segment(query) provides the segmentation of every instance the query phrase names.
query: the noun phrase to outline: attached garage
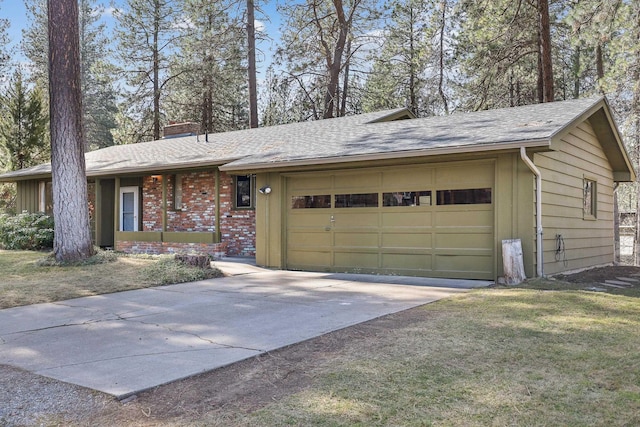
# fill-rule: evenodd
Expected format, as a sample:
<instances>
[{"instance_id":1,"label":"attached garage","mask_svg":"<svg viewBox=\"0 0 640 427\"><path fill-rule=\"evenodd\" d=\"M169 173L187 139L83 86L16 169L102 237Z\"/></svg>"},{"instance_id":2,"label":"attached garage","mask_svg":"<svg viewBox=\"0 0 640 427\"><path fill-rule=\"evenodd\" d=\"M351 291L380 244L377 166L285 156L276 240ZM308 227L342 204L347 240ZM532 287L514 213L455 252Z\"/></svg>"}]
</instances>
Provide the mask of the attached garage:
<instances>
[{"instance_id":1,"label":"attached garage","mask_svg":"<svg viewBox=\"0 0 640 427\"><path fill-rule=\"evenodd\" d=\"M615 183L635 180L635 174L605 98L568 101L408 120L397 112L378 115L373 119L366 115L299 124L269 141L270 152L258 153L220 167L227 172L256 174L257 187L266 191L258 195L256 207L256 259L258 264L276 268L333 272L351 272L497 280L503 273L502 240L520 239L526 276L530 277L610 263L614 260L613 217L613 194ZM561 239L563 254L555 253Z\"/></svg>"},{"instance_id":2,"label":"attached garage","mask_svg":"<svg viewBox=\"0 0 640 427\"><path fill-rule=\"evenodd\" d=\"M331 172L291 174L286 176L286 265L288 269L361 272L372 273L486 279L493 279L495 266L493 189L494 185L495 161L469 161L455 164L411 165L400 167L372 168L365 171L344 170Z\"/></svg>"}]
</instances>

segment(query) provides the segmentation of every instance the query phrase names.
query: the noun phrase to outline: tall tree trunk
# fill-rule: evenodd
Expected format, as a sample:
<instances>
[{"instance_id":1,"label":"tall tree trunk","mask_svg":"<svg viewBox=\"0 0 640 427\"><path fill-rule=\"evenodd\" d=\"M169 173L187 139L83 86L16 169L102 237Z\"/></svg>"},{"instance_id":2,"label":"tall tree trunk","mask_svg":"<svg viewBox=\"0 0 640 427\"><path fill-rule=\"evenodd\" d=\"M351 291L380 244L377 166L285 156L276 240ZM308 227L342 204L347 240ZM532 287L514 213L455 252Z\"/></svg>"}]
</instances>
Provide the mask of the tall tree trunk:
<instances>
[{"instance_id":1,"label":"tall tree trunk","mask_svg":"<svg viewBox=\"0 0 640 427\"><path fill-rule=\"evenodd\" d=\"M254 4L253 0L247 0L247 27L248 49L248 79L249 101L250 116L249 125L250 128L258 128L258 114L257 101L256 62L255 29L254 8Z\"/></svg>"},{"instance_id":2,"label":"tall tree trunk","mask_svg":"<svg viewBox=\"0 0 640 427\"><path fill-rule=\"evenodd\" d=\"M538 42L537 57L537 94L538 102L543 104L544 100L544 83L543 72L542 67L543 69L542 53L539 41L540 41L541 37L540 33L540 29L538 26L537 37Z\"/></svg>"},{"instance_id":3,"label":"tall tree trunk","mask_svg":"<svg viewBox=\"0 0 640 427\"><path fill-rule=\"evenodd\" d=\"M540 40L539 44L540 48L540 52L542 77L543 102L554 102L554 88L552 64L550 26L549 7L548 0L538 0L539 28Z\"/></svg>"},{"instance_id":4,"label":"tall tree trunk","mask_svg":"<svg viewBox=\"0 0 640 427\"><path fill-rule=\"evenodd\" d=\"M441 17L439 37L439 69L438 92L443 103L444 110L445 114L449 115L449 111L447 98L444 92L444 70L445 72L444 61L445 56L444 47L444 41L446 21L447 0L442 0L441 5Z\"/></svg>"},{"instance_id":5,"label":"tall tree trunk","mask_svg":"<svg viewBox=\"0 0 640 427\"><path fill-rule=\"evenodd\" d=\"M339 33L333 53L333 57L328 60L328 75L329 79L325 95L324 106L324 113L323 118L332 118L335 114L340 71L342 68L342 60L349 30L349 24L345 14L342 0L333 0L339 29ZM326 55L331 55L328 51Z\"/></svg>"},{"instance_id":6,"label":"tall tree trunk","mask_svg":"<svg viewBox=\"0 0 640 427\"><path fill-rule=\"evenodd\" d=\"M595 55L596 66L597 76L597 89L601 94L605 94L601 84L604 77L604 67L603 56L602 45L599 41L596 46Z\"/></svg>"},{"instance_id":7,"label":"tall tree trunk","mask_svg":"<svg viewBox=\"0 0 640 427\"><path fill-rule=\"evenodd\" d=\"M78 0L48 0L49 75L52 178L53 182L54 244L55 258L62 263L82 260L91 256L93 252L90 228L84 152L84 139L82 121L82 97L81 92L78 11Z\"/></svg>"},{"instance_id":8,"label":"tall tree trunk","mask_svg":"<svg viewBox=\"0 0 640 427\"><path fill-rule=\"evenodd\" d=\"M580 62L581 58L581 51L580 47L577 47L575 52L573 56L573 76L574 80L573 97L574 99L578 99L580 95L580 70L581 66Z\"/></svg>"},{"instance_id":9,"label":"tall tree trunk","mask_svg":"<svg viewBox=\"0 0 640 427\"><path fill-rule=\"evenodd\" d=\"M640 53L636 47L634 54L634 61L631 68L632 72L632 81L637 83L633 87L631 111L631 115L635 118L634 125L635 159L640 170L640 83ZM634 265L640 266L640 174L637 174L635 187L637 203L636 206L635 240L634 251ZM634 6L632 16L635 24L633 38L635 42L635 46L640 46L640 7L637 2L630 3Z\"/></svg>"},{"instance_id":10,"label":"tall tree trunk","mask_svg":"<svg viewBox=\"0 0 640 427\"><path fill-rule=\"evenodd\" d=\"M413 114L418 115L418 110L416 89L417 83L417 70L416 72L417 65L415 57L416 55L414 30L416 21L414 7L409 6L410 19L409 54L409 107Z\"/></svg>"},{"instance_id":11,"label":"tall tree trunk","mask_svg":"<svg viewBox=\"0 0 640 427\"><path fill-rule=\"evenodd\" d=\"M159 49L159 41L160 21L159 10L160 6L157 0L153 1L155 6L154 13L153 44L153 113L152 111L153 119L153 139L158 141L161 137L160 122L160 93L159 70L160 66Z\"/></svg>"},{"instance_id":12,"label":"tall tree trunk","mask_svg":"<svg viewBox=\"0 0 640 427\"><path fill-rule=\"evenodd\" d=\"M339 116L343 118L346 114L347 97L349 85L350 61L348 60L345 66L344 73L343 82L343 86ZM346 54L347 58L349 58L351 54L351 40L349 39L347 43Z\"/></svg>"}]
</instances>

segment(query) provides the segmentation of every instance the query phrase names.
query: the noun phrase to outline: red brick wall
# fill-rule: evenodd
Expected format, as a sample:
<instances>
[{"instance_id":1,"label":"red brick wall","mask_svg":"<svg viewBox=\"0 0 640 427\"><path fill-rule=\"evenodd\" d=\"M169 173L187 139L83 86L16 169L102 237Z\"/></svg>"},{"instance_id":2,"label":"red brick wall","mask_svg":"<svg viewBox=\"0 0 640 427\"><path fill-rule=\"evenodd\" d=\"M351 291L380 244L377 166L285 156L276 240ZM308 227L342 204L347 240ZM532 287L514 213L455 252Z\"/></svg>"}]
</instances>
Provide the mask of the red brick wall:
<instances>
[{"instance_id":1,"label":"red brick wall","mask_svg":"<svg viewBox=\"0 0 640 427\"><path fill-rule=\"evenodd\" d=\"M122 241L117 241L115 250L127 253L135 253L154 254L152 255L192 252L205 253L210 255L215 258L219 258L227 255L226 242L215 244L181 243L159 242Z\"/></svg>"},{"instance_id":2,"label":"red brick wall","mask_svg":"<svg viewBox=\"0 0 640 427\"><path fill-rule=\"evenodd\" d=\"M162 231L162 183L161 179L154 180L153 176L147 176L143 178L142 197L142 231Z\"/></svg>"},{"instance_id":3,"label":"red brick wall","mask_svg":"<svg viewBox=\"0 0 640 427\"><path fill-rule=\"evenodd\" d=\"M198 135L200 130L200 124L192 122L185 122L183 123L171 124L164 127L163 132L163 137L169 137L174 135L191 134Z\"/></svg>"},{"instance_id":4,"label":"red brick wall","mask_svg":"<svg viewBox=\"0 0 640 427\"><path fill-rule=\"evenodd\" d=\"M241 256L255 256L255 209L234 209L234 197L233 176L224 173L220 173L220 205L221 221L220 226L221 230L222 240L228 242L228 248L229 254Z\"/></svg>"},{"instance_id":5,"label":"red brick wall","mask_svg":"<svg viewBox=\"0 0 640 427\"><path fill-rule=\"evenodd\" d=\"M173 205L174 196L175 178L172 174L162 178L167 180L167 224L166 231L187 232L215 232L215 171L209 171L182 173L182 203L176 210ZM229 256L255 256L255 209L234 209L233 200L233 177L221 171L220 176L220 222L221 240L225 244ZM155 180L150 176L143 178L142 199L142 211L143 231L162 231L162 179ZM136 251L145 252L147 243L143 244L139 242L136 246ZM124 246L124 242L118 242L118 246Z\"/></svg>"}]
</instances>

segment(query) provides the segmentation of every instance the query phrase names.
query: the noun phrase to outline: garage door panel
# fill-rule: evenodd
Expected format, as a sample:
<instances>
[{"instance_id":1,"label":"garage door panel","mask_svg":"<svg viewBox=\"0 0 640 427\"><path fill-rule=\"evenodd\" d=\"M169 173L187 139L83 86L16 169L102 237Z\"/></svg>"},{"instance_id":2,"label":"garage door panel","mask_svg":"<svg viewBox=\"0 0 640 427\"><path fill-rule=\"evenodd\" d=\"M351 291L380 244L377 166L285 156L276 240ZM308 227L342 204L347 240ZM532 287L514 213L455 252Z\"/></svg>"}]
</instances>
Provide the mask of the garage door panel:
<instances>
[{"instance_id":1,"label":"garage door panel","mask_svg":"<svg viewBox=\"0 0 640 427\"><path fill-rule=\"evenodd\" d=\"M324 213L310 213L303 215L295 214L289 215L288 224L289 227L294 229L299 228L304 228L323 227L331 225L331 217L330 213L326 212Z\"/></svg>"},{"instance_id":2,"label":"garage door panel","mask_svg":"<svg viewBox=\"0 0 640 427\"><path fill-rule=\"evenodd\" d=\"M318 231L317 232L311 231L290 231L289 233L290 239L293 244L289 246L293 248L304 247L313 247L317 248L321 247L325 247L329 248L332 244L332 237L331 233L323 231L322 232Z\"/></svg>"},{"instance_id":3,"label":"garage door panel","mask_svg":"<svg viewBox=\"0 0 640 427\"><path fill-rule=\"evenodd\" d=\"M293 193L297 191L320 189L331 187L331 176L314 175L309 177L300 176L293 180L288 180L288 190ZM303 195L306 193L299 193Z\"/></svg>"},{"instance_id":4,"label":"garage door panel","mask_svg":"<svg viewBox=\"0 0 640 427\"><path fill-rule=\"evenodd\" d=\"M451 272L462 271L459 265L464 265L465 267L464 271L471 272L477 272L492 273L492 256L489 254L484 255L478 254L470 254L468 255L435 255L435 270L440 271L447 271Z\"/></svg>"},{"instance_id":5,"label":"garage door panel","mask_svg":"<svg viewBox=\"0 0 640 427\"><path fill-rule=\"evenodd\" d=\"M377 249L379 245L379 235L376 229L372 232L343 232L335 234L334 243L336 247L365 247Z\"/></svg>"},{"instance_id":6,"label":"garage door panel","mask_svg":"<svg viewBox=\"0 0 640 427\"><path fill-rule=\"evenodd\" d=\"M345 213L338 211L334 216L334 226L337 231L345 228L360 227L373 227L377 228L379 225L379 217L378 213L369 211L367 212L355 213L351 212ZM354 210L359 208L353 208Z\"/></svg>"},{"instance_id":7,"label":"garage door panel","mask_svg":"<svg viewBox=\"0 0 640 427\"><path fill-rule=\"evenodd\" d=\"M379 257L377 252L346 252L334 251L334 266L340 268L347 268L356 270L360 268L371 269L376 269L379 267L378 262Z\"/></svg>"},{"instance_id":8,"label":"garage door panel","mask_svg":"<svg viewBox=\"0 0 640 427\"><path fill-rule=\"evenodd\" d=\"M404 253L382 253L382 267L386 269L420 270L432 270L432 256L428 254Z\"/></svg>"},{"instance_id":9,"label":"garage door panel","mask_svg":"<svg viewBox=\"0 0 640 427\"><path fill-rule=\"evenodd\" d=\"M432 244L432 237L431 233L427 234L423 234L416 232L410 233L382 232L382 248L413 248L417 249L424 248L431 248Z\"/></svg>"},{"instance_id":10,"label":"garage door panel","mask_svg":"<svg viewBox=\"0 0 640 427\"><path fill-rule=\"evenodd\" d=\"M433 184L433 168L423 167L420 168L410 168L402 170L402 174L397 170L383 172L382 179L382 184L384 188L399 191L411 190L412 191L425 189Z\"/></svg>"},{"instance_id":11,"label":"garage door panel","mask_svg":"<svg viewBox=\"0 0 640 427\"><path fill-rule=\"evenodd\" d=\"M474 165L468 164L463 164L456 166L450 166L436 169L436 184L440 186L443 185L450 186L457 183L459 187L464 184L472 184L476 189L478 185L483 185L492 186L494 179L494 169L486 164L478 164Z\"/></svg>"},{"instance_id":12,"label":"garage door panel","mask_svg":"<svg viewBox=\"0 0 640 427\"><path fill-rule=\"evenodd\" d=\"M493 210L467 210L465 211L454 211L436 212L435 224L439 227L453 226L457 227L490 226L493 224Z\"/></svg>"},{"instance_id":13,"label":"garage door panel","mask_svg":"<svg viewBox=\"0 0 640 427\"><path fill-rule=\"evenodd\" d=\"M370 173L364 172L356 174L352 173L341 175L335 175L334 180L334 187L336 190L358 188L378 188L381 183L381 172L372 172Z\"/></svg>"},{"instance_id":14,"label":"garage door panel","mask_svg":"<svg viewBox=\"0 0 640 427\"><path fill-rule=\"evenodd\" d=\"M330 250L324 251L318 249L311 251L289 250L288 255L288 260L291 267L303 269L309 269L326 268L321 271L328 271L331 264L332 255Z\"/></svg>"},{"instance_id":15,"label":"garage door panel","mask_svg":"<svg viewBox=\"0 0 640 427\"><path fill-rule=\"evenodd\" d=\"M401 210L412 209L412 208L399 207L399 208L391 207L393 208L383 208L385 209L383 213L381 213L382 223L382 227L415 227L419 226L428 227L432 226L432 213L424 210L407 212Z\"/></svg>"},{"instance_id":16,"label":"garage door panel","mask_svg":"<svg viewBox=\"0 0 640 427\"><path fill-rule=\"evenodd\" d=\"M477 249L490 248L493 243L493 234L485 233L481 234L475 233L463 233L455 232L457 233L437 234L436 237L436 248L448 248L463 249L468 248Z\"/></svg>"}]
</instances>

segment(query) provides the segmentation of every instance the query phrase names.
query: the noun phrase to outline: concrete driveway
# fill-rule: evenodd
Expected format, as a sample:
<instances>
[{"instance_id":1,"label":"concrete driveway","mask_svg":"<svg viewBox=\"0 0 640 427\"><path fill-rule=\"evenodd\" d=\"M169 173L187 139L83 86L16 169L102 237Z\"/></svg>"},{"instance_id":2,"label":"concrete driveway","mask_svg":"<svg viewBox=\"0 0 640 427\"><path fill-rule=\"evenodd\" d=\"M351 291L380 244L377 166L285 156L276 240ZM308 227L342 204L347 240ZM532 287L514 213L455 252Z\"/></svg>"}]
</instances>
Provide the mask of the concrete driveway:
<instances>
[{"instance_id":1,"label":"concrete driveway","mask_svg":"<svg viewBox=\"0 0 640 427\"><path fill-rule=\"evenodd\" d=\"M217 368L358 323L431 302L474 287L485 286L490 282L263 270L249 265L216 262L217 266L234 275L224 278L82 298L66 301L0 310L0 363L16 366L41 375L91 388L122 398L146 389Z\"/></svg>"}]
</instances>

